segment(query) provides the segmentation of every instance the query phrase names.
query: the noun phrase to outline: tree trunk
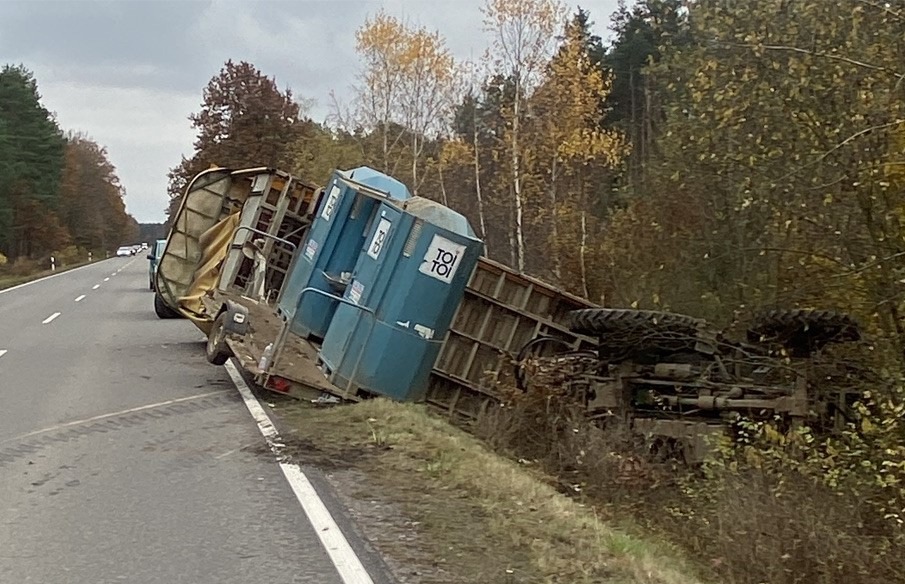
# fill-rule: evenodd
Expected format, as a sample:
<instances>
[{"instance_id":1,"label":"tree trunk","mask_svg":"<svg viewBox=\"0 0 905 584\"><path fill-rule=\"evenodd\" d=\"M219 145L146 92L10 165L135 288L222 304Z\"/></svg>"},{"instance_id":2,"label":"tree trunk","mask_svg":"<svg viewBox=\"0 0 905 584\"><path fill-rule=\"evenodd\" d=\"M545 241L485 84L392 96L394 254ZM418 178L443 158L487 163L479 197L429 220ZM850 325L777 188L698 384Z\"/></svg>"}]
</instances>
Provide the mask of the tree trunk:
<instances>
[{"instance_id":1,"label":"tree trunk","mask_svg":"<svg viewBox=\"0 0 905 584\"><path fill-rule=\"evenodd\" d=\"M481 237L484 241L485 250L484 253L489 256L489 246L487 242L487 235L485 221L483 198L480 173L479 144L477 126L477 114L475 109L473 116L473 128L474 132L473 137L474 161L475 186L479 220L480 232Z\"/></svg>"},{"instance_id":2,"label":"tree trunk","mask_svg":"<svg viewBox=\"0 0 905 584\"><path fill-rule=\"evenodd\" d=\"M587 205L586 188L584 174L582 173L580 184L580 203L581 209L579 258L580 270L581 286L583 297L589 298L589 290L587 278L587 264L586 260L588 235L587 224Z\"/></svg>"},{"instance_id":3,"label":"tree trunk","mask_svg":"<svg viewBox=\"0 0 905 584\"><path fill-rule=\"evenodd\" d=\"M389 173L389 169L388 150L389 146L388 141L388 120L385 119L383 122L383 160L384 164L383 173Z\"/></svg>"},{"instance_id":4,"label":"tree trunk","mask_svg":"<svg viewBox=\"0 0 905 584\"><path fill-rule=\"evenodd\" d=\"M443 206L449 206L448 201L447 195L445 187L445 182L443 174L443 165L441 161L437 166L438 172L439 181L441 192L441 198Z\"/></svg>"},{"instance_id":5,"label":"tree trunk","mask_svg":"<svg viewBox=\"0 0 905 584\"><path fill-rule=\"evenodd\" d=\"M517 249L516 237L515 220L515 210L512 206L508 206L509 214L508 212L509 224L508 235L510 248L509 253L510 258L509 265L513 267L517 266L517 255L516 257ZM514 191L510 190L510 197L513 197Z\"/></svg>"},{"instance_id":6,"label":"tree trunk","mask_svg":"<svg viewBox=\"0 0 905 584\"><path fill-rule=\"evenodd\" d=\"M419 154L418 147L418 140L417 133L413 130L412 145L412 181L413 195L418 196L418 158Z\"/></svg>"},{"instance_id":7,"label":"tree trunk","mask_svg":"<svg viewBox=\"0 0 905 584\"><path fill-rule=\"evenodd\" d=\"M638 186L638 169L643 159L643 142L642 133L639 129L637 121L636 86L635 85L635 71L630 69L629 73L630 107L630 130L629 134L633 149L629 163L629 174L632 194L637 194Z\"/></svg>"},{"instance_id":8,"label":"tree trunk","mask_svg":"<svg viewBox=\"0 0 905 584\"><path fill-rule=\"evenodd\" d=\"M552 157L550 189L551 213L551 228L553 243L553 247L556 251L553 255L553 273L557 282L562 283L562 275L560 254L562 251L559 245L559 235L557 215L557 194L556 190L557 184L557 173L558 171L556 154Z\"/></svg>"},{"instance_id":9,"label":"tree trunk","mask_svg":"<svg viewBox=\"0 0 905 584\"><path fill-rule=\"evenodd\" d=\"M512 164L515 212L516 264L519 272L524 272L525 268L523 224L523 204L521 188L519 129L520 104L521 100L520 94L521 88L518 74L516 74L515 93L513 115L513 123L511 143L512 153Z\"/></svg>"}]
</instances>

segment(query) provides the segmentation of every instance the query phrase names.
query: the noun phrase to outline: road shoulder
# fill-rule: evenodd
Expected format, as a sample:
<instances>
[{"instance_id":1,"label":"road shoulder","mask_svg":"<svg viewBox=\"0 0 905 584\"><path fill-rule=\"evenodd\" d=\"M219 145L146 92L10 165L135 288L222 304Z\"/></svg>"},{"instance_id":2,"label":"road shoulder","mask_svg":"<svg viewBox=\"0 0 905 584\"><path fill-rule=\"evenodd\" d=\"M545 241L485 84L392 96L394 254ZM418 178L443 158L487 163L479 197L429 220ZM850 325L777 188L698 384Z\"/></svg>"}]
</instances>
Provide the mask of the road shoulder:
<instances>
[{"instance_id":1,"label":"road shoulder","mask_svg":"<svg viewBox=\"0 0 905 584\"><path fill-rule=\"evenodd\" d=\"M449 584L560 582L576 583L607 582L689 583L697 581L668 550L610 527L597 519L592 510L557 492L540 473L490 452L478 440L451 426L419 406L376 400L354 405L319 409L307 403L280 401L275 404L288 456L303 466L321 469L323 478L364 536L384 560L398 582Z\"/></svg>"}]
</instances>

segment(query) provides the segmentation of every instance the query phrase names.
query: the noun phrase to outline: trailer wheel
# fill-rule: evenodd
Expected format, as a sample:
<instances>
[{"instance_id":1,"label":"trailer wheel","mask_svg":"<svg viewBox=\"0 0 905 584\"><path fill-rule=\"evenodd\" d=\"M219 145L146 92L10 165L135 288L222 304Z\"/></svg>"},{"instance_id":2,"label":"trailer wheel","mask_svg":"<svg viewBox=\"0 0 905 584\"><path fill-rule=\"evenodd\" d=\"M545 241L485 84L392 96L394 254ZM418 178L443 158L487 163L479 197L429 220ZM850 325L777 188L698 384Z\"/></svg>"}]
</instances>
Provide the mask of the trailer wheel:
<instances>
[{"instance_id":1,"label":"trailer wheel","mask_svg":"<svg viewBox=\"0 0 905 584\"><path fill-rule=\"evenodd\" d=\"M161 319L171 319L180 318L180 315L166 304L163 300L160 295L155 293L154 298L154 309L157 316Z\"/></svg>"},{"instance_id":2,"label":"trailer wheel","mask_svg":"<svg viewBox=\"0 0 905 584\"><path fill-rule=\"evenodd\" d=\"M665 355L683 353L696 354L709 354L715 351L717 332L711 328L706 321L685 315L667 312L624 309L594 308L571 311L568 315L570 329L579 334L595 336L599 339L598 352L602 361L612 362L645 357L657 358Z\"/></svg>"},{"instance_id":3,"label":"trailer wheel","mask_svg":"<svg viewBox=\"0 0 905 584\"><path fill-rule=\"evenodd\" d=\"M758 315L747 331L748 342L782 346L793 356L806 358L831 343L841 343L861 340L862 336L858 322L846 313L827 310L790 309L792 310L773 310Z\"/></svg>"},{"instance_id":4,"label":"trailer wheel","mask_svg":"<svg viewBox=\"0 0 905 584\"><path fill-rule=\"evenodd\" d=\"M232 355L231 351L226 343L226 338L225 323L227 316L227 312L223 311L215 319L209 334L205 352L207 361L215 365L223 365Z\"/></svg>"}]
</instances>

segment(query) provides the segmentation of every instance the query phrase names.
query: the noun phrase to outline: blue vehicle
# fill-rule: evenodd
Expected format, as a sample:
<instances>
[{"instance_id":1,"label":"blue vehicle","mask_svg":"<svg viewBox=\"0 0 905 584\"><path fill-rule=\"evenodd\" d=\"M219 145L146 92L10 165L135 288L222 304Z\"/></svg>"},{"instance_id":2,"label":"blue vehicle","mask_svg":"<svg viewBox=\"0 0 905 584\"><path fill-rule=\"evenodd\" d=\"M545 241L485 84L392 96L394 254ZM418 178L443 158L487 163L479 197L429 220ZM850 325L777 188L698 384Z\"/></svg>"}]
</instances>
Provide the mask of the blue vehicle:
<instances>
[{"instance_id":1,"label":"blue vehicle","mask_svg":"<svg viewBox=\"0 0 905 584\"><path fill-rule=\"evenodd\" d=\"M147 257L149 261L149 289L153 292L155 289L154 280L160 257L162 256L166 243L167 239L157 239Z\"/></svg>"}]
</instances>

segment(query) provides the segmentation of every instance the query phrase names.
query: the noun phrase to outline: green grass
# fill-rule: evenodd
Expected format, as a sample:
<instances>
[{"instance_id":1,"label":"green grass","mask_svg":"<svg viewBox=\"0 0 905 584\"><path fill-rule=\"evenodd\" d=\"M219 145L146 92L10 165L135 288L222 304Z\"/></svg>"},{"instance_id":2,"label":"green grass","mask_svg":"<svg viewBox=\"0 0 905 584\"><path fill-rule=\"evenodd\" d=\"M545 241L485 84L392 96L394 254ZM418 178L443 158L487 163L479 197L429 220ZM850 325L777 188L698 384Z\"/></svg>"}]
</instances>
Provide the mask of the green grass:
<instances>
[{"instance_id":1,"label":"green grass","mask_svg":"<svg viewBox=\"0 0 905 584\"><path fill-rule=\"evenodd\" d=\"M436 582L459 583L499 582L592 584L600 582L666 584L687 584L698 582L691 568L669 549L654 540L625 532L599 519L594 510L556 491L549 477L493 452L474 437L450 425L421 406L374 399L354 405L315 410L303 404L282 406L277 410L292 429L287 435L301 442L295 453L303 463L348 465L368 478L364 496L371 500L384 498L389 505L401 505L419 525L419 545L432 557L443 561L445 572ZM406 565L416 562L409 541L405 546L377 545L385 555L406 554L400 562Z\"/></svg>"}]
</instances>

